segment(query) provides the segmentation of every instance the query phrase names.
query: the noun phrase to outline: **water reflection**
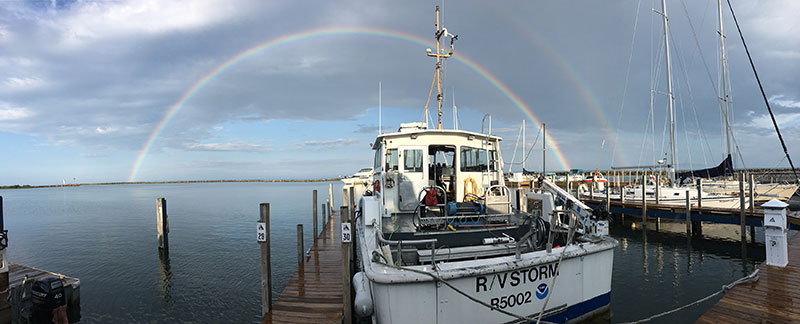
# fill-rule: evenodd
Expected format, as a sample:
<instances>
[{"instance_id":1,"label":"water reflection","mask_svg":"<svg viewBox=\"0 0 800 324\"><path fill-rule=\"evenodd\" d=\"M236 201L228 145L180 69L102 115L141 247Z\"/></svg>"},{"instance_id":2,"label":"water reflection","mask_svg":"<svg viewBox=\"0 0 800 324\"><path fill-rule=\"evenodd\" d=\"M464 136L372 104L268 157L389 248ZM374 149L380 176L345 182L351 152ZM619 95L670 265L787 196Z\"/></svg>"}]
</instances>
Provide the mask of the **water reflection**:
<instances>
[{"instance_id":1,"label":"water reflection","mask_svg":"<svg viewBox=\"0 0 800 324\"><path fill-rule=\"evenodd\" d=\"M160 294L162 301L169 303L171 299L172 287L172 281L171 283L172 275L170 262L169 251L167 250L159 249L159 269L160 281L158 285L159 294Z\"/></svg>"},{"instance_id":2,"label":"water reflection","mask_svg":"<svg viewBox=\"0 0 800 324\"><path fill-rule=\"evenodd\" d=\"M685 223L665 219L644 224L639 216L617 215L610 232L620 243L614 253L614 262L611 298L612 322L635 321L693 302L718 290L721 285L727 284L750 273L756 263L765 260L764 246L760 243L741 242L737 225L702 224L704 235L687 237ZM690 308L660 319L656 322L668 323L675 322L692 322L714 305L718 299L712 299Z\"/></svg>"}]
</instances>

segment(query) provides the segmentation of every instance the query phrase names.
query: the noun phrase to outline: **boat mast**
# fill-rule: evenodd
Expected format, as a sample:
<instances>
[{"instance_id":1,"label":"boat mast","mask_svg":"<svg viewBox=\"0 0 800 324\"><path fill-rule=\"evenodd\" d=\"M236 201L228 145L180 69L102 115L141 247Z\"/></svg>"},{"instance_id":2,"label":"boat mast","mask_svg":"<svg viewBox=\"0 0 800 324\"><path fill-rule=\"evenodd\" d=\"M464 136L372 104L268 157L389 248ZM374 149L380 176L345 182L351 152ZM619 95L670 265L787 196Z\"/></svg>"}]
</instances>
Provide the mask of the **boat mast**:
<instances>
[{"instance_id":1,"label":"boat mast","mask_svg":"<svg viewBox=\"0 0 800 324\"><path fill-rule=\"evenodd\" d=\"M719 28L718 32L720 40L720 66L721 86L719 99L721 102L724 121L723 129L725 130L726 140L727 156L732 156L732 131L730 127L731 123L729 108L728 82L727 57L725 46L725 37L723 23L723 17L722 4L721 0L718 0L718 12ZM736 158L731 160L735 164Z\"/></svg>"},{"instance_id":2,"label":"boat mast","mask_svg":"<svg viewBox=\"0 0 800 324\"><path fill-rule=\"evenodd\" d=\"M523 144L522 151L522 157L523 161L522 162L522 166L523 172L524 172L526 164L526 150L525 131L525 119L523 119L522 122L522 140Z\"/></svg>"},{"instance_id":3,"label":"boat mast","mask_svg":"<svg viewBox=\"0 0 800 324\"><path fill-rule=\"evenodd\" d=\"M546 124L542 123L543 146L542 159L542 176L544 176L545 172L545 166L546 159L545 161L546 145Z\"/></svg>"},{"instance_id":4,"label":"boat mast","mask_svg":"<svg viewBox=\"0 0 800 324\"><path fill-rule=\"evenodd\" d=\"M666 0L662 0L662 12L660 12L663 18L664 30L665 56L667 80L668 111L669 117L670 133L669 137L670 147L669 176L671 185L675 185L676 181L675 176L675 170L677 166L677 162L675 156L675 132L674 109L674 100L672 84L670 52L669 47L669 37L668 18L666 10Z\"/></svg>"},{"instance_id":5,"label":"boat mast","mask_svg":"<svg viewBox=\"0 0 800 324\"><path fill-rule=\"evenodd\" d=\"M438 124L437 129L442 130L442 102L443 96L441 86L441 72L443 60L453 55L453 42L457 39L457 35L449 34L446 28L441 28L439 21L439 6L436 6L435 13L436 11L436 24L435 22L436 30L435 36L436 42L436 48L435 53L428 49L427 55L436 58L436 72L434 77L437 89ZM440 39L443 35L451 38L450 45L450 52L446 54L442 54L442 50L440 48Z\"/></svg>"}]
</instances>

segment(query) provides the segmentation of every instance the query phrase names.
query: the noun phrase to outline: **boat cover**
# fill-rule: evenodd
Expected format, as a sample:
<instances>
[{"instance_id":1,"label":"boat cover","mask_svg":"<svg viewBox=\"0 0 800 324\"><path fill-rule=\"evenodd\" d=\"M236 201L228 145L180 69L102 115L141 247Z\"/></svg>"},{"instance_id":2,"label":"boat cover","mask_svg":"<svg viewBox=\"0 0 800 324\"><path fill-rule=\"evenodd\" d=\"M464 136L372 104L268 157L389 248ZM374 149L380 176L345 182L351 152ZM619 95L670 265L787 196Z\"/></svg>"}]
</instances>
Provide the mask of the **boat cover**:
<instances>
[{"instance_id":1,"label":"boat cover","mask_svg":"<svg viewBox=\"0 0 800 324\"><path fill-rule=\"evenodd\" d=\"M722 176L733 175L733 169L732 158L729 154L723 162L715 167L699 170L680 172L676 173L676 177L680 179L681 183L682 181L688 178L710 178Z\"/></svg>"}]
</instances>

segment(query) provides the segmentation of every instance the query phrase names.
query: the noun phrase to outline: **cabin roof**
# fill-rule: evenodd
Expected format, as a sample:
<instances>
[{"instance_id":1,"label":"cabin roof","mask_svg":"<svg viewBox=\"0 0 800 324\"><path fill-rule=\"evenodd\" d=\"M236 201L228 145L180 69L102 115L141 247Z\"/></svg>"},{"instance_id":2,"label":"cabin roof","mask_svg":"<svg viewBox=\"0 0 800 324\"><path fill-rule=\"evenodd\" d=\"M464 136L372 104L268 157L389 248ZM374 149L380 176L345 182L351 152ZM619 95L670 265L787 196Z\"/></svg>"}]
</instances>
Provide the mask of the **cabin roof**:
<instances>
[{"instance_id":1,"label":"cabin roof","mask_svg":"<svg viewBox=\"0 0 800 324\"><path fill-rule=\"evenodd\" d=\"M502 140L500 136L488 135L469 131L461 130L445 129L441 130L433 129L424 129L410 130L404 129L400 131L392 133L387 133L377 136L373 145L373 148L377 148L379 143L384 139L402 138L407 137L409 138L413 135L419 136L438 135L465 137L473 136L478 139L483 140L487 139L498 141Z\"/></svg>"}]
</instances>

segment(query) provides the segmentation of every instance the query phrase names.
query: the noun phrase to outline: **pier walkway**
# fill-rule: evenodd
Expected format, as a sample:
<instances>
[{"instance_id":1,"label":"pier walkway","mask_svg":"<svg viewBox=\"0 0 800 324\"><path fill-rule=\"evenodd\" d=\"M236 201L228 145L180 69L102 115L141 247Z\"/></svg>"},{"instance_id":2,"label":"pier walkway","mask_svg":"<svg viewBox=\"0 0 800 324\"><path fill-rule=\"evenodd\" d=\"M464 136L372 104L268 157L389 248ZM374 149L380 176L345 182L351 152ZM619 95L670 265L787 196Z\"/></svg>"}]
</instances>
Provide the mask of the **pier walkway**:
<instances>
[{"instance_id":1,"label":"pier walkway","mask_svg":"<svg viewBox=\"0 0 800 324\"><path fill-rule=\"evenodd\" d=\"M759 267L758 281L751 283L740 284L729 291L717 304L698 319L696 323L781 323L800 322L800 235L796 235L788 241L788 254L789 264L784 268L774 267L763 264Z\"/></svg>"},{"instance_id":2,"label":"pier walkway","mask_svg":"<svg viewBox=\"0 0 800 324\"><path fill-rule=\"evenodd\" d=\"M298 267L285 288L264 318L262 323L341 323L343 314L343 290L341 234L341 219L337 212L324 226L322 232L306 256L304 265Z\"/></svg>"}]
</instances>

